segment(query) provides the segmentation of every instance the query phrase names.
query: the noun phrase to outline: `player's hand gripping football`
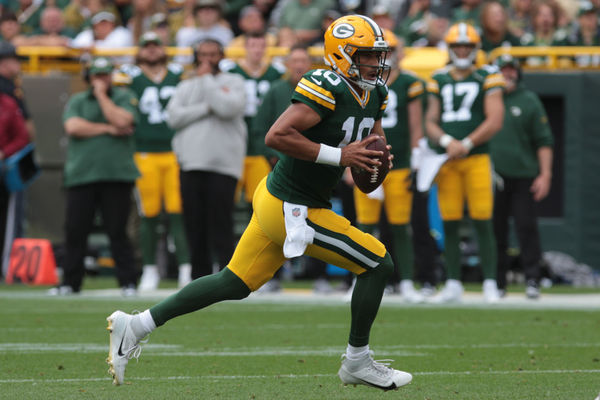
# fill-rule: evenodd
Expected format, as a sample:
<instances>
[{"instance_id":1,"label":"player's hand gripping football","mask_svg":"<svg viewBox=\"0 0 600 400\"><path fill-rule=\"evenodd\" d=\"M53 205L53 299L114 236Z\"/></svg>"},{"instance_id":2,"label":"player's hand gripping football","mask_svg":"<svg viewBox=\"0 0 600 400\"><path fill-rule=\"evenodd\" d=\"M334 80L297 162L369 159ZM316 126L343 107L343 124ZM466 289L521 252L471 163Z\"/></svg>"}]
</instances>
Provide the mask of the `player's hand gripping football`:
<instances>
[{"instance_id":1,"label":"player's hand gripping football","mask_svg":"<svg viewBox=\"0 0 600 400\"><path fill-rule=\"evenodd\" d=\"M382 156L383 152L382 151L370 150L366 147L378 139L376 135L370 135L362 141L356 141L349 144L343 148L340 163L340 165L359 169L363 169L371 173L375 172L374 167L378 167L382 163L377 159ZM389 168L392 169L392 162L393 156L390 152L389 161ZM390 150L391 146L387 145L388 150Z\"/></svg>"}]
</instances>

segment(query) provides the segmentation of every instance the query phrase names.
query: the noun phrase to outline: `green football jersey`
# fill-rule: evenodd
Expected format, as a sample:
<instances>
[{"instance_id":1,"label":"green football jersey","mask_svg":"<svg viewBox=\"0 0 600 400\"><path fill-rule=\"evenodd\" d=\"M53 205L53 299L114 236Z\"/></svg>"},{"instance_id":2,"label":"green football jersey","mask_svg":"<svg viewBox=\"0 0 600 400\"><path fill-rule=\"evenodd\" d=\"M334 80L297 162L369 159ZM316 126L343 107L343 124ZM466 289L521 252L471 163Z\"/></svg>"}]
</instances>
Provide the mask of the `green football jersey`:
<instances>
[{"instance_id":1,"label":"green football jersey","mask_svg":"<svg viewBox=\"0 0 600 400\"><path fill-rule=\"evenodd\" d=\"M385 132L388 144L392 146L391 152L394 156L394 169L409 168L411 150L409 124L407 107L410 102L417 99L420 101L424 93L424 86L422 81L415 75L409 72L401 72L398 76L389 86L388 103L382 121L382 126Z\"/></svg>"},{"instance_id":2,"label":"green football jersey","mask_svg":"<svg viewBox=\"0 0 600 400\"><path fill-rule=\"evenodd\" d=\"M167 152L172 150L171 141L175 133L166 123L167 116L166 107L180 80L183 71L182 67L176 64L169 64L164 78L158 84L146 76L138 66L132 65L123 65L120 71L128 77L128 87L138 96L139 104L140 122L136 126L135 130L136 152Z\"/></svg>"},{"instance_id":3,"label":"green football jersey","mask_svg":"<svg viewBox=\"0 0 600 400\"><path fill-rule=\"evenodd\" d=\"M311 141L341 148L352 142L361 140L369 134L376 121L382 118L387 104L387 88L383 85L369 92L365 91L361 97L353 87L341 76L330 70L317 69L307 72L298 84L292 96L292 102L304 103L320 115L321 122L301 133ZM306 161L283 155L268 177L267 184L269 192L281 200L316 208L331 208L330 199L333 190L344 172L345 167L326 165L310 161Z\"/></svg>"},{"instance_id":4,"label":"green football jersey","mask_svg":"<svg viewBox=\"0 0 600 400\"><path fill-rule=\"evenodd\" d=\"M222 65L223 70L241 75L245 79L246 99L245 119L249 133L248 138L247 155L262 155L265 148L256 142L260 139L254 137L251 130L252 120L256 114L264 96L268 91L272 83L280 78L286 70L281 64L270 64L259 77L250 76L245 69L238 64L224 62Z\"/></svg>"},{"instance_id":5,"label":"green football jersey","mask_svg":"<svg viewBox=\"0 0 600 400\"><path fill-rule=\"evenodd\" d=\"M453 76L449 67L435 73L427 85L427 89L430 94L439 98L441 107L440 120L440 126L444 132L459 140L465 138L485 120L484 103L485 96L491 91L500 90L504 87L504 79L496 66L486 66L475 70L463 80L456 80ZM489 144L486 142L475 147L471 150L470 154L489 153ZM446 151L438 146L434 146L440 154Z\"/></svg>"}]
</instances>

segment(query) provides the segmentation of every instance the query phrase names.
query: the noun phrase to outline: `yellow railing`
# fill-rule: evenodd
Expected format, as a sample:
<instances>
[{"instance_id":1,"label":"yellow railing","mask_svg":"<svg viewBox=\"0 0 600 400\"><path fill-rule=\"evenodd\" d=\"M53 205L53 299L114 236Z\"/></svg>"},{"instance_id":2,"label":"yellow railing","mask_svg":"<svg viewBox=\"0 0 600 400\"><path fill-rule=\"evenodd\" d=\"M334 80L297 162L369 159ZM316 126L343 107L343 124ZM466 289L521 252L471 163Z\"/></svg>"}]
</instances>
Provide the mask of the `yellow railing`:
<instances>
[{"instance_id":1,"label":"yellow railing","mask_svg":"<svg viewBox=\"0 0 600 400\"><path fill-rule=\"evenodd\" d=\"M511 48L498 48L492 51L487 58L482 51L478 58L479 63L492 61L503 54L509 54L521 58L529 58L533 57L542 58L546 60L542 65L536 65L537 69L554 70L567 68L571 69L589 69L589 67L583 68L572 62L572 58L584 55L600 56L600 47L513 47ZM78 72L81 68L79 60L83 51L64 47L33 47L23 46L17 48L17 53L25 59L22 64L24 71L34 74L45 73L51 71ZM402 62L402 67L411 70L424 77L428 76L434 71L444 66L448 60L447 52L434 48L405 48L406 55ZM136 47L115 49L95 49L92 55L116 56L135 56L137 51ZM188 56L192 54L192 50L188 48L167 47L168 56ZM271 58L284 56L290 51L286 47L272 47L267 50L267 56ZM236 59L243 57L245 52L244 48L226 48L226 57ZM308 50L317 65L322 62L323 48L313 47Z\"/></svg>"}]
</instances>

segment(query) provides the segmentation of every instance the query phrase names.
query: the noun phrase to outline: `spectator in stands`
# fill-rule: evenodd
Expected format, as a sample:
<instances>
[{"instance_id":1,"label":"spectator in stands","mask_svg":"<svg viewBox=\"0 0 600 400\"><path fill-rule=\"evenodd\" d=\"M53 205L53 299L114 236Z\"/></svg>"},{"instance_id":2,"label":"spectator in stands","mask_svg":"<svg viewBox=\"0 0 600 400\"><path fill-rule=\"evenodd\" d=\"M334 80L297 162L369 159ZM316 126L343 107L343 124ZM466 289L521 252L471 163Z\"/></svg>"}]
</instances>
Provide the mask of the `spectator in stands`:
<instances>
[{"instance_id":1,"label":"spectator in stands","mask_svg":"<svg viewBox=\"0 0 600 400\"><path fill-rule=\"evenodd\" d=\"M75 0L65 7L63 12L64 14L66 26L76 32L79 32L88 28L90 23L90 18L102 11L107 11L112 12L115 16L119 15L117 9L110 0Z\"/></svg>"},{"instance_id":2,"label":"spectator in stands","mask_svg":"<svg viewBox=\"0 0 600 400\"><path fill-rule=\"evenodd\" d=\"M578 22L577 27L573 32L570 38L570 44L574 46L600 46L600 31L598 28L598 8L591 1L584 1L580 6L577 22ZM597 67L600 63L600 55L579 55L575 57L576 64L581 67Z\"/></svg>"},{"instance_id":3,"label":"spectator in stands","mask_svg":"<svg viewBox=\"0 0 600 400\"><path fill-rule=\"evenodd\" d=\"M221 0L196 0L193 13L195 21L195 26L185 26L178 30L176 37L176 45L179 47L188 47L193 46L204 39L208 38L216 40L220 42L223 47L227 46L233 37L233 32L228 26L224 25L221 18L222 6ZM194 61L189 58L187 60L181 59L181 62L188 61L186 62Z\"/></svg>"},{"instance_id":4,"label":"spectator in stands","mask_svg":"<svg viewBox=\"0 0 600 400\"><path fill-rule=\"evenodd\" d=\"M4 93L0 93L0 163L27 145L29 141L29 136L26 128L25 121L18 105L12 97ZM9 244L5 250L5 236L9 222L14 217L10 215L9 206L11 194L2 179L0 183L0 260L4 262L4 254L8 255L12 246L12 240L8 241ZM3 45L0 49L0 55L2 55L4 49ZM3 270L2 265L0 265L0 275Z\"/></svg>"},{"instance_id":5,"label":"spectator in stands","mask_svg":"<svg viewBox=\"0 0 600 400\"><path fill-rule=\"evenodd\" d=\"M492 0L485 3L482 8L481 13L481 29L482 33L481 38L481 49L487 53L497 47L504 47L519 46L520 42L518 38L512 35L508 29L507 13L501 2Z\"/></svg>"},{"instance_id":6,"label":"spectator in stands","mask_svg":"<svg viewBox=\"0 0 600 400\"><path fill-rule=\"evenodd\" d=\"M15 46L20 46L27 45L28 39L26 36L21 33L21 27L15 14L9 11L5 11L0 17L0 33L1 39L5 41L10 43Z\"/></svg>"},{"instance_id":7,"label":"spectator in stands","mask_svg":"<svg viewBox=\"0 0 600 400\"><path fill-rule=\"evenodd\" d=\"M116 276L124 296L136 295L136 273L133 250L126 232L126 224L130 211L132 187L139 174L133 159L135 147L133 134L138 118L136 97L130 90L111 86L113 65L109 58L101 57L93 59L84 76L89 83L89 89L75 94L69 99L63 117L65 131L69 139L64 172L64 185L66 189L65 254L62 283L50 291L50 295L66 295L80 291L85 271L84 266L88 236L93 228L96 212L100 210L104 228L110 240L110 250L116 266Z\"/></svg>"},{"instance_id":8,"label":"spectator in stands","mask_svg":"<svg viewBox=\"0 0 600 400\"><path fill-rule=\"evenodd\" d=\"M598 8L591 1L585 1L581 3L578 15L578 27L573 33L570 39L571 44L577 46L600 46L600 32L598 28Z\"/></svg>"},{"instance_id":9,"label":"spectator in stands","mask_svg":"<svg viewBox=\"0 0 600 400\"><path fill-rule=\"evenodd\" d=\"M116 18L113 13L106 11L102 11L91 17L91 23L92 27L81 32L71 42L71 47L89 50L96 48L112 48L129 47L134 45L132 33L127 28L116 25Z\"/></svg>"},{"instance_id":10,"label":"spectator in stands","mask_svg":"<svg viewBox=\"0 0 600 400\"><path fill-rule=\"evenodd\" d=\"M406 16L398 25L395 31L399 37L403 38L406 44L411 44L426 37L428 32L428 28L430 19L433 18L430 11L430 0L413 0L410 5Z\"/></svg>"},{"instance_id":11,"label":"spectator in stands","mask_svg":"<svg viewBox=\"0 0 600 400\"><path fill-rule=\"evenodd\" d=\"M44 3L43 1L26 0L18 0L12 2L13 6L11 7L11 11L14 12L18 19L23 34L30 35L39 30L41 13L43 9Z\"/></svg>"},{"instance_id":12,"label":"spectator in stands","mask_svg":"<svg viewBox=\"0 0 600 400\"><path fill-rule=\"evenodd\" d=\"M151 21L150 30L156 33L159 37L162 43L168 46L174 45L174 32L171 28L168 19L167 15L164 13L157 13L151 16Z\"/></svg>"},{"instance_id":13,"label":"spectator in stands","mask_svg":"<svg viewBox=\"0 0 600 400\"><path fill-rule=\"evenodd\" d=\"M372 18L380 28L384 30L391 31L395 28L395 23L390 14L389 10L386 6L382 4L377 4L379 5L374 6L371 13Z\"/></svg>"},{"instance_id":14,"label":"spectator in stands","mask_svg":"<svg viewBox=\"0 0 600 400\"><path fill-rule=\"evenodd\" d=\"M246 38L248 34L260 32L265 32L266 24L263 16L259 9L252 5L245 6L240 12L238 24L241 34L237 36L230 42L229 47L244 47ZM277 45L277 37L271 33L267 32L265 35L267 43L267 47L272 47Z\"/></svg>"},{"instance_id":15,"label":"spectator in stands","mask_svg":"<svg viewBox=\"0 0 600 400\"><path fill-rule=\"evenodd\" d=\"M513 215L520 251L520 259L526 276L526 297L536 299L539 295L539 282L541 275L542 255L538 230L535 203L545 198L550 190L552 177L553 137L543 105L535 93L527 89L519 82L521 74L519 64L513 57L506 55L496 60L496 64L500 67L506 83L504 102L506 111L502 129L491 140L491 155L495 171L500 176L502 184L497 186L494 198L494 223L498 257L497 272L498 287L501 291L506 291L506 274L509 267L508 246L509 218Z\"/></svg>"},{"instance_id":16,"label":"spectator in stands","mask_svg":"<svg viewBox=\"0 0 600 400\"><path fill-rule=\"evenodd\" d=\"M65 21L61 10L56 7L46 7L41 15L40 24L40 31L35 35L29 37L27 45L32 46L69 46L71 39L75 36L75 32L70 29L65 27Z\"/></svg>"},{"instance_id":17,"label":"spectator in stands","mask_svg":"<svg viewBox=\"0 0 600 400\"><path fill-rule=\"evenodd\" d=\"M213 270L213 254L220 270L226 266L232 256L234 248L233 223L234 196L237 180L241 177L244 157L246 151L247 129L243 119L246 102L244 80L239 75L220 71L219 64L225 55L221 42L214 39L204 39L195 48L195 76L179 83L167 107L168 125L176 131L172 143L180 168L180 180L184 223L190 250L193 279L211 274Z\"/></svg>"},{"instance_id":18,"label":"spectator in stands","mask_svg":"<svg viewBox=\"0 0 600 400\"><path fill-rule=\"evenodd\" d=\"M321 32L316 38L306 44L311 46L322 47L324 46L324 35L327 29L331 23L342 16L340 12L334 9L326 11L323 16L321 23ZM285 28L280 28L283 29Z\"/></svg>"},{"instance_id":19,"label":"spectator in stands","mask_svg":"<svg viewBox=\"0 0 600 400\"><path fill-rule=\"evenodd\" d=\"M511 0L511 6L508 10L508 26L511 33L515 36L520 37L527 32L532 32L533 30L531 19L531 13L533 5L533 0Z\"/></svg>"},{"instance_id":20,"label":"spectator in stands","mask_svg":"<svg viewBox=\"0 0 600 400\"><path fill-rule=\"evenodd\" d=\"M462 0L462 4L458 7L453 10L451 21L453 23L461 22L465 22L477 28L480 26L480 14L481 10L482 0Z\"/></svg>"},{"instance_id":21,"label":"spectator in stands","mask_svg":"<svg viewBox=\"0 0 600 400\"><path fill-rule=\"evenodd\" d=\"M331 0L289 0L283 7L279 21L279 28L287 27L293 29L299 42L308 43L320 34L321 23L324 13L335 6L335 2Z\"/></svg>"},{"instance_id":22,"label":"spectator in stands","mask_svg":"<svg viewBox=\"0 0 600 400\"><path fill-rule=\"evenodd\" d=\"M137 43L141 35L151 29L152 21L152 16L159 12L165 11L165 7L157 0L132 0L132 14L127 23L128 28L132 32L135 42Z\"/></svg>"},{"instance_id":23,"label":"spectator in stands","mask_svg":"<svg viewBox=\"0 0 600 400\"><path fill-rule=\"evenodd\" d=\"M560 9L558 4L552 0L541 0L534 4L532 11L532 21L533 33L527 33L521 37L521 44L524 46L544 46L567 45L567 36L564 30L558 28L558 22L560 14Z\"/></svg>"},{"instance_id":24,"label":"spectator in stands","mask_svg":"<svg viewBox=\"0 0 600 400\"><path fill-rule=\"evenodd\" d=\"M429 18L427 20L427 26L426 35L409 44L412 47L435 47L442 50L446 50L447 47L444 38L449 26L449 21L447 18L431 13Z\"/></svg>"},{"instance_id":25,"label":"spectator in stands","mask_svg":"<svg viewBox=\"0 0 600 400\"><path fill-rule=\"evenodd\" d=\"M298 39L294 30L288 27L278 28L277 35L277 46L290 48L298 43Z\"/></svg>"}]
</instances>

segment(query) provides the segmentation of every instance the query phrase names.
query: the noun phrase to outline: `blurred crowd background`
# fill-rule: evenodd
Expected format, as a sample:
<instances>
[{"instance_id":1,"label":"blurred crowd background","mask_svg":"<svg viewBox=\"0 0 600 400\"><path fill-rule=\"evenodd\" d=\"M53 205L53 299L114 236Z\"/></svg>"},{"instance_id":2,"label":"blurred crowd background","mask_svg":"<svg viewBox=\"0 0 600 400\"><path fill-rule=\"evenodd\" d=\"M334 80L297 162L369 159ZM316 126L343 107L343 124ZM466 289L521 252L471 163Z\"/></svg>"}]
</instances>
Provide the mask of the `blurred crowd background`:
<instances>
[{"instance_id":1,"label":"blurred crowd background","mask_svg":"<svg viewBox=\"0 0 600 400\"><path fill-rule=\"evenodd\" d=\"M600 0L502 0L498 1L470 0L236 0L229 1L211 0L0 0L0 37L16 46L64 46L76 48L113 48L135 46L142 34L148 31L155 31L167 46L187 47L206 37L217 39L226 47L242 47L244 35L258 31L268 31L268 45L286 47L299 43L317 46L321 44L324 30L331 21L344 14L359 13L371 16L379 25L396 33L410 47L443 47L443 36L453 22L466 21L476 26L482 36L482 49L488 51L499 46L548 46L559 45L596 46L599 42L597 26Z\"/></svg>"}]
</instances>

